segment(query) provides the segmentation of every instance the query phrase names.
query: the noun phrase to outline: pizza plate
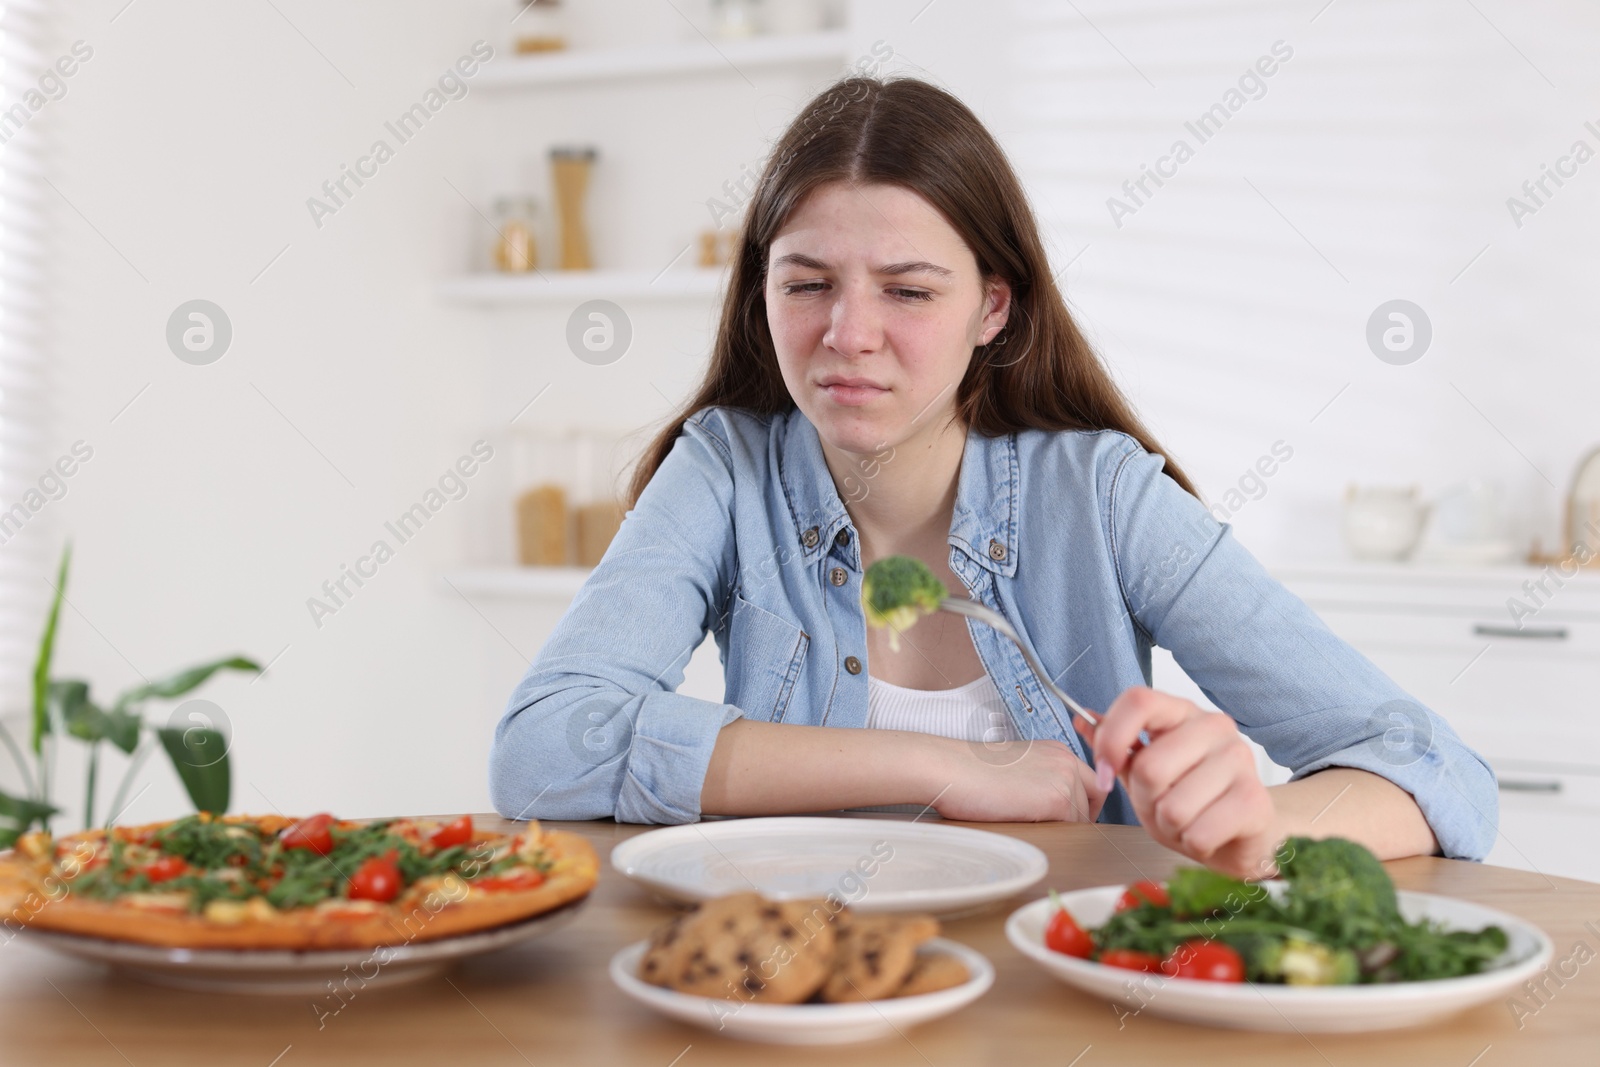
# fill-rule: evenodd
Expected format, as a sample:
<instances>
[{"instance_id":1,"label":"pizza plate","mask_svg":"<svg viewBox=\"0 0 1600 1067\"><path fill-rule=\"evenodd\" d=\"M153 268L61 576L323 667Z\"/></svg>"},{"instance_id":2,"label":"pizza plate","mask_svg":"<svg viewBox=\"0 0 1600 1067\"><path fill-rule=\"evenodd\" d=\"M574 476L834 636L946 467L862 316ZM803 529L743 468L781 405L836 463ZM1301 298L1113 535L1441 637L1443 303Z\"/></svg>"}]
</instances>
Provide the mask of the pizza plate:
<instances>
[{"instance_id":1,"label":"pizza plate","mask_svg":"<svg viewBox=\"0 0 1600 1067\"><path fill-rule=\"evenodd\" d=\"M92 962L109 964L115 971L141 981L187 990L248 995L325 995L332 986L366 989L404 984L437 975L465 958L505 948L548 934L571 922L587 903L587 896L551 911L495 928L432 941L348 950L247 950L170 948L27 927L21 932L29 942Z\"/></svg>"},{"instance_id":2,"label":"pizza plate","mask_svg":"<svg viewBox=\"0 0 1600 1067\"><path fill-rule=\"evenodd\" d=\"M775 900L835 896L859 912L926 912L945 919L976 912L1018 894L1042 880L1048 871L1048 858L1037 847L1006 835L964 827L893 820L829 817L761 817L722 820L670 827L638 834L617 845L611 853L612 868L673 901L689 903L754 889Z\"/></svg>"}]
</instances>

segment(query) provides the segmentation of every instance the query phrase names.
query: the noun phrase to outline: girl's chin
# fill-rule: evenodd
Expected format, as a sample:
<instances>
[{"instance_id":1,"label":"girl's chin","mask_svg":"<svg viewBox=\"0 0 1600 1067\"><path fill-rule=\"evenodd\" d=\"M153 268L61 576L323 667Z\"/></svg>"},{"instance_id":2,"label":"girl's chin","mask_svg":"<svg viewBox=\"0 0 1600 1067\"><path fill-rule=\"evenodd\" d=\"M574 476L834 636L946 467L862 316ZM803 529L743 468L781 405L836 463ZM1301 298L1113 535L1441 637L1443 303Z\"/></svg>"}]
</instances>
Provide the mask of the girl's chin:
<instances>
[{"instance_id":1,"label":"girl's chin","mask_svg":"<svg viewBox=\"0 0 1600 1067\"><path fill-rule=\"evenodd\" d=\"M861 455L868 455L880 451L887 446L894 435L886 422L880 426L876 421L856 420L839 420L818 426L819 435L827 444L837 451Z\"/></svg>"}]
</instances>

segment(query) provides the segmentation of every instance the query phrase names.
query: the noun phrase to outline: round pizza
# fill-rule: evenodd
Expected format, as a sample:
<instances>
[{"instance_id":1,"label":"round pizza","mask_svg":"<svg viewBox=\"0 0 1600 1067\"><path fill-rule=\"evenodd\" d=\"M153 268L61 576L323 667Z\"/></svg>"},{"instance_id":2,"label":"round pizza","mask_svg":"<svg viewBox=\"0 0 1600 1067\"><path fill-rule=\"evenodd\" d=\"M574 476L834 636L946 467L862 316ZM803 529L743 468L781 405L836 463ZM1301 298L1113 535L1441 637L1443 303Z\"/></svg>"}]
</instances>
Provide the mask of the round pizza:
<instances>
[{"instance_id":1,"label":"round pizza","mask_svg":"<svg viewBox=\"0 0 1600 1067\"><path fill-rule=\"evenodd\" d=\"M0 922L169 947L239 949L349 949L427 941L483 930L535 916L583 897L597 882L598 860L584 838L528 822L515 834L483 832L466 815L453 821L402 819L356 822L321 814L298 820L279 816L214 816L204 813L176 820L54 837L41 831L23 835L9 853L0 853Z\"/></svg>"}]
</instances>

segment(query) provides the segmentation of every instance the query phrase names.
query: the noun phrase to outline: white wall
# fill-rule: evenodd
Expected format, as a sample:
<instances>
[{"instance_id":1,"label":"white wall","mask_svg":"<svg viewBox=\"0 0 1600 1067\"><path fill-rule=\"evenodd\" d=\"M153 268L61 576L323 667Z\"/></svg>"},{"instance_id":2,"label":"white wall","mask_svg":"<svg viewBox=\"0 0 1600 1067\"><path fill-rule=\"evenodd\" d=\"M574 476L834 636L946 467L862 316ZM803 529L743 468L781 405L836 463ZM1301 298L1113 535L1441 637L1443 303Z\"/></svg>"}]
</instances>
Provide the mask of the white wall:
<instances>
[{"instance_id":1,"label":"white wall","mask_svg":"<svg viewBox=\"0 0 1600 1067\"><path fill-rule=\"evenodd\" d=\"M49 113L59 144L58 204L56 440L90 440L96 456L27 536L75 538L77 561L57 665L109 692L217 652L281 658L263 680L226 679L206 689L235 727L235 808L345 813L482 809L489 729L556 612L495 600L468 605L437 580L453 566L510 561L505 468L494 463L337 614L315 627L305 604L480 436L514 432L508 421L540 388L551 387L521 422L637 428L660 418L696 381L710 307L633 306L636 346L619 364L590 368L565 352L561 310L469 311L437 302L431 283L477 264L492 196L510 186L542 186L548 144L583 139L601 145L591 217L601 264L659 270L711 219L704 201L752 163L829 71L694 75L660 81L494 95L480 88L452 103L319 230L304 203L480 37L501 52L509 1L310 3L263 5L69 3L62 40L86 39L96 51ZM1579 448L1597 437L1598 370L1579 322L1593 285L1597 162L1518 231L1502 201L1578 135L1593 91L1594 16L1575 3L1479 5L1560 88L1552 89L1469 7L1342 0L1309 23L1317 5L1077 5L1099 31L1063 4L852 3L852 54L886 40L905 69L947 84L991 122L1020 165L1062 264L1069 297L1162 439L1214 498L1280 436L1297 449L1268 494L1235 517L1241 539L1268 558L1335 552L1336 498L1348 478L1442 485L1478 470L1503 480L1524 534L1553 529L1555 495L1506 439L1561 485ZM1103 200L1277 38L1292 39L1297 57L1174 184L1120 230L1110 225ZM1361 329L1373 305L1402 294L1426 306L1437 329L1434 352L1409 368L1383 366L1364 347ZM167 314L195 296L217 301L234 321L233 349L207 368L180 364L163 342ZM611 0L576 25L578 43L689 37L693 32L667 4ZM185 803L169 771L156 765L130 819L176 815ZM1350 280L1343 283L1242 180L1248 176ZM1312 425L1309 417L1346 382L1350 388ZM1487 243L1489 251L1452 286L1450 278Z\"/></svg>"},{"instance_id":2,"label":"white wall","mask_svg":"<svg viewBox=\"0 0 1600 1067\"><path fill-rule=\"evenodd\" d=\"M416 501L478 437L500 440L526 426L594 425L635 429L661 416L691 385L711 307L630 307L637 335L629 357L607 368L582 365L564 347L565 309L486 312L447 306L432 295L435 281L481 265L493 198L527 188L548 202L544 154L549 143L582 139L601 146L590 217L600 266L661 269L712 219L704 202L741 171L829 71L780 72L745 83L731 73L495 96L480 87L446 106L333 216L316 226L305 204L482 37L505 59L510 0L276 5L154 4L70 3L61 40L86 40L95 52L48 111L59 144L58 242L55 441L89 440L95 456L8 551L53 554L61 536L73 537L76 554L56 673L91 678L100 697L213 654L237 651L277 663L261 681L226 677L198 693L222 706L234 729L235 809L332 810L346 815L485 809L489 730L557 612L491 601L469 606L439 580L450 568L512 559L505 450L334 615L315 625L305 601L386 533L382 526ZM573 19L577 45L691 39L697 32L668 5L640 2L589 5ZM165 347L165 321L177 304L200 296L218 303L234 323L232 349L212 366L184 365ZM152 784L125 818L164 818L186 807L175 778L158 758L142 777ZM79 751L67 749L62 797L76 804ZM25 692L13 684L5 695L9 723L20 733ZM509 420L546 384L551 388L511 427ZM704 3L678 6L703 21Z\"/></svg>"}]
</instances>

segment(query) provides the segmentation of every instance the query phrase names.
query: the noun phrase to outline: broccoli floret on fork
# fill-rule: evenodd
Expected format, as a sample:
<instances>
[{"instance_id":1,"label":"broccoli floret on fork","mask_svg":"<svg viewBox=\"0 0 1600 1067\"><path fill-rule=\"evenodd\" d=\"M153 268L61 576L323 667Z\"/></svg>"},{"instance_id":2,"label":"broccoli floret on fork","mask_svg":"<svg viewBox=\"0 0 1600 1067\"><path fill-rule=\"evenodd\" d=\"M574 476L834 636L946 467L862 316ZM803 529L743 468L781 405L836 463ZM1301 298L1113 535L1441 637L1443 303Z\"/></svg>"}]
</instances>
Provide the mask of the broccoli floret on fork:
<instances>
[{"instance_id":1,"label":"broccoli floret on fork","mask_svg":"<svg viewBox=\"0 0 1600 1067\"><path fill-rule=\"evenodd\" d=\"M890 648L899 651L898 636L921 618L938 610L940 602L948 596L947 588L922 561L906 556L891 556L877 561L869 566L863 578L862 601L867 625L875 627L888 627Z\"/></svg>"},{"instance_id":2,"label":"broccoli floret on fork","mask_svg":"<svg viewBox=\"0 0 1600 1067\"><path fill-rule=\"evenodd\" d=\"M1042 686L1059 699L1076 715L1092 726L1098 726L1101 717L1082 706L1061 688L1002 614L977 600L950 596L946 587L927 565L917 559L904 556L890 556L869 565L863 579L862 600L867 625L875 627L888 627L890 649L899 651L898 635L925 615L944 610L979 621L996 630L1015 644ZM1140 747L1149 743L1148 734L1141 729L1138 740Z\"/></svg>"}]
</instances>

